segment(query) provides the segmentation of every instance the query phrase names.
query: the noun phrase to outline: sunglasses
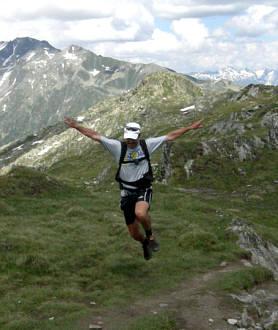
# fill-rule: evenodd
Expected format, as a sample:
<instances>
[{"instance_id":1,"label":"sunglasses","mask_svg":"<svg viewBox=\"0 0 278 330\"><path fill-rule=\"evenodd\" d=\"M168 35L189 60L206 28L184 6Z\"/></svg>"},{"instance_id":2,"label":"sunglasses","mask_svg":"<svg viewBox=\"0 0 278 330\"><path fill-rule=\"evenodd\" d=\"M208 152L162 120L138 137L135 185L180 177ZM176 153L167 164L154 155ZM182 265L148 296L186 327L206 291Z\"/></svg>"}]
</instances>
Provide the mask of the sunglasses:
<instances>
[{"instance_id":1,"label":"sunglasses","mask_svg":"<svg viewBox=\"0 0 278 330\"><path fill-rule=\"evenodd\" d=\"M139 128L131 127L125 127L126 130L136 132L140 131L140 129Z\"/></svg>"}]
</instances>

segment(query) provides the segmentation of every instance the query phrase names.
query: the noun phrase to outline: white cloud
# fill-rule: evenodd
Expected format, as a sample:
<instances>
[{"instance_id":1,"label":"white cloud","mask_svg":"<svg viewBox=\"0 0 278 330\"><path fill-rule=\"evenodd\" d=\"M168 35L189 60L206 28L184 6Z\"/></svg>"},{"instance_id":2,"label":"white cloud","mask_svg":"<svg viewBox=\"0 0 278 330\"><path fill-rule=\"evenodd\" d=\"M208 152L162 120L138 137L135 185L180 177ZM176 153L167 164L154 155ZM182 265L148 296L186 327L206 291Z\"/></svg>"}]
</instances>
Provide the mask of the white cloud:
<instances>
[{"instance_id":1,"label":"white cloud","mask_svg":"<svg viewBox=\"0 0 278 330\"><path fill-rule=\"evenodd\" d=\"M77 2L69 2L64 0L56 1L35 1L31 0L23 3L15 0L11 0L4 11L3 2L0 6L0 20L1 36L2 40L10 40L18 37L29 36L40 39L46 39L57 47L63 46L67 44L76 43L109 41L142 40L151 37L154 27L154 19L146 7L139 2L125 1L116 4L115 1L107 0L101 2L97 2L89 0L80 0Z\"/></svg>"},{"instance_id":2,"label":"white cloud","mask_svg":"<svg viewBox=\"0 0 278 330\"><path fill-rule=\"evenodd\" d=\"M236 1L227 5L227 1L223 1L222 5L219 1L204 1L179 0L174 1L168 0L152 0L152 9L155 14L159 17L169 19L177 19L187 17L200 17L220 15L234 14L244 7L243 6L242 2Z\"/></svg>"},{"instance_id":3,"label":"white cloud","mask_svg":"<svg viewBox=\"0 0 278 330\"><path fill-rule=\"evenodd\" d=\"M270 6L260 5L255 5L248 8L245 13L239 16L234 17L226 24L230 27L235 30L236 34L242 36L251 36L255 37L271 31L276 28L277 30L278 23L277 19L278 13L278 9L274 7ZM276 19L275 21L274 16Z\"/></svg>"},{"instance_id":4,"label":"white cloud","mask_svg":"<svg viewBox=\"0 0 278 330\"><path fill-rule=\"evenodd\" d=\"M171 26L172 31L178 36L187 47L194 48L196 48L200 46L204 41L208 35L209 34L207 28L201 23L199 19L183 19L179 20L174 20Z\"/></svg>"},{"instance_id":5,"label":"white cloud","mask_svg":"<svg viewBox=\"0 0 278 330\"><path fill-rule=\"evenodd\" d=\"M168 53L168 51L174 50L178 50L179 48L179 43L175 36L173 34L166 32L161 31L157 29L154 30L154 31L151 39L140 43L138 51L142 46L144 50L145 51L149 53L156 53L160 52Z\"/></svg>"},{"instance_id":6,"label":"white cloud","mask_svg":"<svg viewBox=\"0 0 278 330\"><path fill-rule=\"evenodd\" d=\"M137 40L144 40L151 37L154 27L154 18L148 10L138 2L136 3L127 3L122 6L118 6L113 16L112 27L118 31L122 31L132 29L134 32L132 39Z\"/></svg>"},{"instance_id":7,"label":"white cloud","mask_svg":"<svg viewBox=\"0 0 278 330\"><path fill-rule=\"evenodd\" d=\"M102 55L129 61L146 63L153 62L173 69L180 72L186 72L204 70L213 70L226 65L253 68L259 68L263 67L278 68L277 56L278 48L276 41L278 34L278 5L277 0L171 0L104 0L100 1L84 0L73 2L66 0L24 0L10 0L0 2L0 20L1 40L6 41L21 37L29 36L41 40L48 40L55 48L64 48L72 44L76 44ZM159 26L154 26L159 20Z\"/></svg>"},{"instance_id":8,"label":"white cloud","mask_svg":"<svg viewBox=\"0 0 278 330\"><path fill-rule=\"evenodd\" d=\"M151 37L154 27L154 21L153 17L142 5L134 3L118 7L117 8L111 17L107 18L91 19L85 19L77 21L70 21L67 23L67 27L64 32L66 39L80 40L88 42L115 41L131 41L142 40Z\"/></svg>"},{"instance_id":9,"label":"white cloud","mask_svg":"<svg viewBox=\"0 0 278 330\"><path fill-rule=\"evenodd\" d=\"M48 19L42 19L38 21L31 20L29 21L11 21L13 22L0 21L1 39L7 41L12 40L18 37L25 37L29 36L41 40L46 40L55 45L55 44L59 43L60 38L63 38L63 23L54 20ZM61 31L58 34L57 31Z\"/></svg>"},{"instance_id":10,"label":"white cloud","mask_svg":"<svg viewBox=\"0 0 278 330\"><path fill-rule=\"evenodd\" d=\"M10 0L5 2L0 2L0 18L13 20L25 20L45 18L55 19L70 20L106 17L112 14L115 9L115 3L111 0L107 0L100 2L87 0L71 1L61 0L57 1L53 0L28 0L24 1L18 0Z\"/></svg>"},{"instance_id":11,"label":"white cloud","mask_svg":"<svg viewBox=\"0 0 278 330\"><path fill-rule=\"evenodd\" d=\"M181 45L180 43L173 34L165 32L155 29L152 35L152 38L148 40L136 42L128 42L116 44L107 43L95 46L93 50L98 51L104 56L110 56L111 52L113 53L115 57L121 57L124 53L125 59L129 59L133 54L136 54L137 61L133 59L133 62L143 62L145 58L152 56L160 56L163 54L167 54L172 51L178 51Z\"/></svg>"},{"instance_id":12,"label":"white cloud","mask_svg":"<svg viewBox=\"0 0 278 330\"><path fill-rule=\"evenodd\" d=\"M71 22L67 22L67 28L64 32L65 36L68 40L70 39L84 41L94 41L127 40L133 40L138 32L139 25L135 23L127 26L120 30L115 29L112 23L112 18L105 18L101 19L91 19L79 21Z\"/></svg>"}]
</instances>

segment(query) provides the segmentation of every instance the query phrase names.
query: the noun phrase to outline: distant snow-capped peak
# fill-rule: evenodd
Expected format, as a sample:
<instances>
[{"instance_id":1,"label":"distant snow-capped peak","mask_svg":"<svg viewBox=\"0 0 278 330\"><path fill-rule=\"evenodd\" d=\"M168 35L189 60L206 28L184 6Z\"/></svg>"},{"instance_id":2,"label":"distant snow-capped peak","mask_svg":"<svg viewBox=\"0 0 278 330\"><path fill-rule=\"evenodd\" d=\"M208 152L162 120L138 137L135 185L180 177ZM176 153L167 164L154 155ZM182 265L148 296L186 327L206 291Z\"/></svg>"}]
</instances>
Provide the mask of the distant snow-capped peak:
<instances>
[{"instance_id":1,"label":"distant snow-capped peak","mask_svg":"<svg viewBox=\"0 0 278 330\"><path fill-rule=\"evenodd\" d=\"M219 80L223 79L232 81L237 83L241 85L247 85L251 83L259 84L272 85L278 85L278 70L262 69L253 71L248 69L237 69L230 67L226 67L214 72L197 72L189 74L194 78L204 80Z\"/></svg>"}]
</instances>

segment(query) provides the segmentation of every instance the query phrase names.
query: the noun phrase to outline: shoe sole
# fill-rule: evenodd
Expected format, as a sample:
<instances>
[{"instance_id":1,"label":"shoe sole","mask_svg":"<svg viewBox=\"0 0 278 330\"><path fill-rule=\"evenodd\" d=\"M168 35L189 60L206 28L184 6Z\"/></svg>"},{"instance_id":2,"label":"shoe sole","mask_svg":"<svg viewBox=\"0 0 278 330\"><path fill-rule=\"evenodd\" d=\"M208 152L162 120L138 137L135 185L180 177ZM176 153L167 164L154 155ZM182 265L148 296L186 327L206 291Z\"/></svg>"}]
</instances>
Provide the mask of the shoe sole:
<instances>
[{"instance_id":1,"label":"shoe sole","mask_svg":"<svg viewBox=\"0 0 278 330\"><path fill-rule=\"evenodd\" d=\"M160 250L160 245L152 247L152 244L150 247L153 252L156 252Z\"/></svg>"},{"instance_id":2,"label":"shoe sole","mask_svg":"<svg viewBox=\"0 0 278 330\"><path fill-rule=\"evenodd\" d=\"M150 253L150 255L148 257L144 256L145 261L146 260L150 260L152 257L152 253Z\"/></svg>"}]
</instances>

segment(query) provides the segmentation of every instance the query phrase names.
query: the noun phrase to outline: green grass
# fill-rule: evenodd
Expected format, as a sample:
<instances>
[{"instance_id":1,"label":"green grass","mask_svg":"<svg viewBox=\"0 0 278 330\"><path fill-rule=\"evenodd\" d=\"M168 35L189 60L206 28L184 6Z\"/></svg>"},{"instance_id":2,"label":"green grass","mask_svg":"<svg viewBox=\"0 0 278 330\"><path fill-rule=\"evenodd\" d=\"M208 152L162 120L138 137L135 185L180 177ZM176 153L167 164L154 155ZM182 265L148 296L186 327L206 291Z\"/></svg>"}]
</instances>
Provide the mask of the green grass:
<instances>
[{"instance_id":1,"label":"green grass","mask_svg":"<svg viewBox=\"0 0 278 330\"><path fill-rule=\"evenodd\" d=\"M224 291L231 293L235 293L244 290L250 290L255 286L263 283L267 281L273 280L273 275L271 271L262 267L253 267L255 268L241 270L228 274L223 277L215 282L212 286L213 287L218 289Z\"/></svg>"},{"instance_id":2,"label":"green grass","mask_svg":"<svg viewBox=\"0 0 278 330\"><path fill-rule=\"evenodd\" d=\"M175 316L168 313L160 313L156 315L150 315L140 318L131 326L125 329L128 330L147 330L145 329L152 330L171 330L178 329L175 319Z\"/></svg>"},{"instance_id":3,"label":"green grass","mask_svg":"<svg viewBox=\"0 0 278 330\"><path fill-rule=\"evenodd\" d=\"M215 153L200 157L198 154L198 144L193 142L189 143L181 141L174 146L173 150L176 156L171 159L171 165L175 171L169 182L179 186L213 188L220 192L227 191L231 192L235 190L247 190L247 184L251 187L249 190L253 190L255 195L258 191L259 195L264 191L268 191L270 186L278 186L274 182L278 177L278 171L277 167L278 157L278 150L264 149L258 151L254 160L242 161L232 159L228 159ZM195 159L192 168L193 174L188 181L186 177L184 167L187 159Z\"/></svg>"},{"instance_id":4,"label":"green grass","mask_svg":"<svg viewBox=\"0 0 278 330\"><path fill-rule=\"evenodd\" d=\"M154 197L151 207L153 229L163 249L147 262L143 259L141 245L130 238L119 206L119 192L114 180L116 166L110 156L103 157L103 148L97 144L86 144L75 153L74 148L67 151L66 157L53 164L47 173L24 168L13 169L9 175L0 178L0 329L80 329L80 319L93 313L100 313L133 302L141 298L155 295L162 290L173 287L178 283L218 267L223 261L230 262L251 256L236 245L237 237L228 230L233 218L238 218L254 225L256 231L278 247L278 231L277 216L278 194L277 149L257 149L253 160L241 162L231 157L223 157L222 152L228 155L233 153L233 143L238 137L235 129L217 134L210 129L218 121L228 121L233 112L246 127L242 140L255 136L264 137L268 129L261 126L262 116L268 111L277 109L277 96L270 97L263 89L256 100L250 96L241 101L231 102L230 96L223 97L214 104L205 97L203 113L195 112L185 116L180 113L180 109L195 102L202 93L198 88L182 78L175 80L173 75L160 74L148 76L142 86L119 98L111 99L84 113L93 122L98 118L104 118L100 131L104 134L108 126L115 127L113 134L122 135L121 125L130 119L131 110L134 121L139 121L144 128L143 137L162 135L179 127L187 126L204 116L204 129L190 132L176 140L171 150L170 163L173 173L167 184L154 183ZM243 290L272 278L268 270L258 267L229 274L215 284L215 288L226 291ZM175 316L163 313L136 319L131 329L175 329ZM217 138L222 151L204 155L200 141L205 142ZM156 153L153 159L158 179L163 179L161 153ZM194 159L192 176L187 180L184 164L190 159ZM245 116L250 109L252 116ZM188 187L198 192L189 192Z\"/></svg>"},{"instance_id":5,"label":"green grass","mask_svg":"<svg viewBox=\"0 0 278 330\"><path fill-rule=\"evenodd\" d=\"M248 222L253 222L257 229L272 241L277 244L278 231L277 222L273 220L277 214L277 191L271 191L260 194L260 200L249 198L248 189L242 192L244 199L231 193L219 193L216 198L205 193L191 194L176 190L175 186L154 184L154 196L150 213L153 219L153 229L163 248L148 263L143 259L141 245L130 238L119 206L119 193L116 185L106 183L96 189L92 185L89 189L76 188L77 176L73 179L74 187L41 172L20 168L15 170L8 176L0 177L0 229L0 329L79 329L79 320L94 311L100 312L119 305L130 303L143 297L155 295L159 291L191 278L201 272L206 272L219 266L222 261L234 261L246 256L246 252L241 250L236 244L237 238L227 230L235 214ZM167 315L148 316L134 325L136 329L143 329L147 324L149 329L174 329L174 317ZM231 275L226 282L232 286L236 277ZM57 167L58 176L63 172Z\"/></svg>"}]
</instances>

